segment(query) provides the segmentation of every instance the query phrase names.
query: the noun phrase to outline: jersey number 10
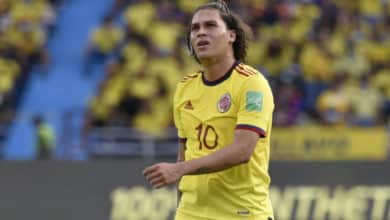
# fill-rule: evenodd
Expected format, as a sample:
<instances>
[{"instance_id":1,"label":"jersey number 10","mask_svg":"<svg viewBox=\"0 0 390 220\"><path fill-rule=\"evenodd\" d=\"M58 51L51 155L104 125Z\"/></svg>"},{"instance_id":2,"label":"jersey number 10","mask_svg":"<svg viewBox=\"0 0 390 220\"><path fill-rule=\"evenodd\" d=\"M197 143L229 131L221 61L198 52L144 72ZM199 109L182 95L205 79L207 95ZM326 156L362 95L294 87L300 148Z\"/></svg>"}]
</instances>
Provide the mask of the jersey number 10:
<instances>
[{"instance_id":1,"label":"jersey number 10","mask_svg":"<svg viewBox=\"0 0 390 220\"><path fill-rule=\"evenodd\" d=\"M214 127L210 125L206 125L204 129L202 124L200 124L195 128L198 132L198 135L197 135L199 143L199 150L203 150L202 149L204 145L207 149L211 150L216 148L218 144L218 135ZM208 137L210 130L213 134L214 133L215 138L212 145L209 145L207 142L207 135Z\"/></svg>"}]
</instances>

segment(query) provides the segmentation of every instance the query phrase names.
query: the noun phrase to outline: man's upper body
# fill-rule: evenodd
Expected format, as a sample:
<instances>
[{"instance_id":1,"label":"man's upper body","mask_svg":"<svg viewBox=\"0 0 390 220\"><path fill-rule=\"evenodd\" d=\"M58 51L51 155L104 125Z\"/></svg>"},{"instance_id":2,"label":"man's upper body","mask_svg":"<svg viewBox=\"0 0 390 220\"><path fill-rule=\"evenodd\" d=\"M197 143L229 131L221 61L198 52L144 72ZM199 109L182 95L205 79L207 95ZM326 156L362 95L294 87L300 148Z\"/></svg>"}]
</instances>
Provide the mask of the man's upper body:
<instances>
[{"instance_id":1,"label":"man's upper body","mask_svg":"<svg viewBox=\"0 0 390 220\"><path fill-rule=\"evenodd\" d=\"M185 77L179 84L174 99L174 112L175 124L178 129L180 141L185 142L185 161L203 157L232 144L237 130L246 130L258 134L258 140L248 162L239 165L222 171L200 175L187 175L182 177L178 188L183 194L178 210L192 216L207 217L218 219L242 219L246 217L252 218L259 215L266 217L273 215L268 193L270 178L268 174L268 168L270 148L270 139L272 120L272 114L274 107L272 92L266 79L254 69L241 63L235 63L231 69L221 78L215 81L207 81L201 72Z\"/></svg>"}]
</instances>

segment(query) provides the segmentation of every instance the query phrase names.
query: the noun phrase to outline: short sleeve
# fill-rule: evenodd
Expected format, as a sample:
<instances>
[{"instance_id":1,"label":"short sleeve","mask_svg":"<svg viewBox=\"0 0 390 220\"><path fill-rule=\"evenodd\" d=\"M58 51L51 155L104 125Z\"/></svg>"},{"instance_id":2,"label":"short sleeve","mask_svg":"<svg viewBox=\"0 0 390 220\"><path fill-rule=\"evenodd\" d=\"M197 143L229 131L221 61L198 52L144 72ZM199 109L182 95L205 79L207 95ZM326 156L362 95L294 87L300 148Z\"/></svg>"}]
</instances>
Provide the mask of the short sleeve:
<instances>
[{"instance_id":1,"label":"short sleeve","mask_svg":"<svg viewBox=\"0 0 390 220\"><path fill-rule=\"evenodd\" d=\"M177 128L178 132L179 142L184 142L185 140L185 138L182 123L180 115L180 106L179 99L180 101L179 94L179 88L177 88L175 94L174 93L173 108L173 115L175 127Z\"/></svg>"},{"instance_id":2,"label":"short sleeve","mask_svg":"<svg viewBox=\"0 0 390 220\"><path fill-rule=\"evenodd\" d=\"M241 129L250 130L255 132L261 137L266 137L267 133L267 129L272 121L272 116L274 108L274 104L272 92L268 82L262 75L258 75L253 77L248 78L243 84L238 95L239 97L239 108L237 116L237 122L236 129Z\"/></svg>"}]
</instances>

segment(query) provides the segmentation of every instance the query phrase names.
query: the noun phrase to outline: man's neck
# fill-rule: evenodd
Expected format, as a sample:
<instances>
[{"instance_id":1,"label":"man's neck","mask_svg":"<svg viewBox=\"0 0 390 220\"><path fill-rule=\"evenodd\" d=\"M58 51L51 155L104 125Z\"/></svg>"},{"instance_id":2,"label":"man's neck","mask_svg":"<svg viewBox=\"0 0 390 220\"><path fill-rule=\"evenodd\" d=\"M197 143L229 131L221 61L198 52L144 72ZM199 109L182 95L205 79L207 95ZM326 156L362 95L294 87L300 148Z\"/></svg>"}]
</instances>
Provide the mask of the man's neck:
<instances>
[{"instance_id":1,"label":"man's neck","mask_svg":"<svg viewBox=\"0 0 390 220\"><path fill-rule=\"evenodd\" d=\"M202 63L202 64L204 68L204 76L207 81L214 81L219 79L224 76L233 65L235 61L236 60L232 57L224 57L223 59L214 61L215 62L209 61L211 62L206 62Z\"/></svg>"}]
</instances>

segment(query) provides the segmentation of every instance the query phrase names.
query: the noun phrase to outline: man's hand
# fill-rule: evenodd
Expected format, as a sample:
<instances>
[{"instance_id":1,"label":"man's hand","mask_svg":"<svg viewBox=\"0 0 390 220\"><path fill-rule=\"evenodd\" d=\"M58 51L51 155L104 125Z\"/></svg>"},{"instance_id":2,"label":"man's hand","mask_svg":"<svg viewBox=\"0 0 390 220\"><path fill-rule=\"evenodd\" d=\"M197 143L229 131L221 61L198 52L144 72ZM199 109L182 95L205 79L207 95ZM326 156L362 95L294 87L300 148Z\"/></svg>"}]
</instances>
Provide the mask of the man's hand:
<instances>
[{"instance_id":1,"label":"man's hand","mask_svg":"<svg viewBox=\"0 0 390 220\"><path fill-rule=\"evenodd\" d=\"M152 184L154 188L160 188L167 185L177 182L183 175L180 168L180 164L178 163L159 163L154 165L153 165L144 169L143 174L146 178L148 182Z\"/></svg>"}]
</instances>

